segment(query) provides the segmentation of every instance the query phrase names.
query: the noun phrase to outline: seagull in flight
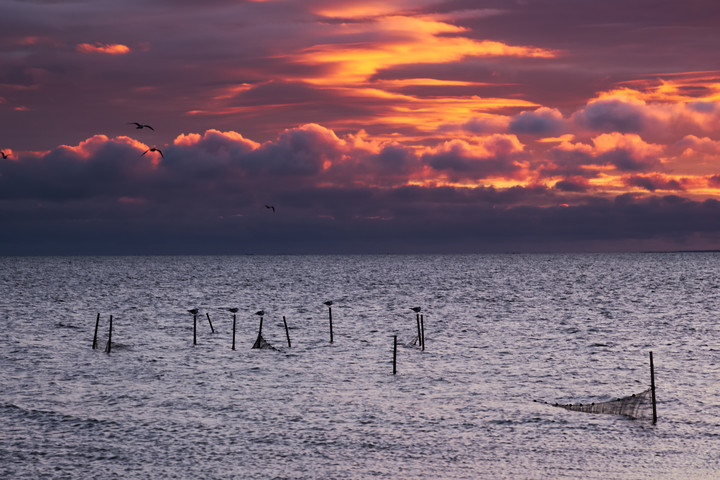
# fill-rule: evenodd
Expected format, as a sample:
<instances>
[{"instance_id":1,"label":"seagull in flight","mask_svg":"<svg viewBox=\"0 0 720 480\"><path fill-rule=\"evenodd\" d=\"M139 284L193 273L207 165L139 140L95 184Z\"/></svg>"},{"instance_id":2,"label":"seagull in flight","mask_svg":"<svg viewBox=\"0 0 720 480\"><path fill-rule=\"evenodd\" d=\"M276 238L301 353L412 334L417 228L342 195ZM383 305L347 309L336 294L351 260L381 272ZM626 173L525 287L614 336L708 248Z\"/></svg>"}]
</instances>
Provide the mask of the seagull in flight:
<instances>
[{"instance_id":1,"label":"seagull in flight","mask_svg":"<svg viewBox=\"0 0 720 480\"><path fill-rule=\"evenodd\" d=\"M323 303L325 304L325 305L329 307L329 306L333 305L333 301L327 301Z\"/></svg>"},{"instance_id":2,"label":"seagull in flight","mask_svg":"<svg viewBox=\"0 0 720 480\"><path fill-rule=\"evenodd\" d=\"M161 150L154 147L152 147L141 154L141 157L145 155L146 153L151 152L157 152L162 156L160 157L164 158L164 156Z\"/></svg>"},{"instance_id":3,"label":"seagull in flight","mask_svg":"<svg viewBox=\"0 0 720 480\"><path fill-rule=\"evenodd\" d=\"M136 125L136 129L140 129L147 128L153 131L154 131L154 128L152 126L138 123L139 122L130 122L127 124L132 124Z\"/></svg>"},{"instance_id":4,"label":"seagull in flight","mask_svg":"<svg viewBox=\"0 0 720 480\"><path fill-rule=\"evenodd\" d=\"M238 312L239 309L234 307L232 308L228 308L228 311L232 312L230 313L234 313Z\"/></svg>"},{"instance_id":5,"label":"seagull in flight","mask_svg":"<svg viewBox=\"0 0 720 480\"><path fill-rule=\"evenodd\" d=\"M189 309L188 312L194 315L198 315L196 314L200 311L196 308L192 308L194 309Z\"/></svg>"},{"instance_id":6,"label":"seagull in flight","mask_svg":"<svg viewBox=\"0 0 720 480\"><path fill-rule=\"evenodd\" d=\"M0 151L0 155L1 154L3 159L7 159L9 155L2 151Z\"/></svg>"},{"instance_id":7,"label":"seagull in flight","mask_svg":"<svg viewBox=\"0 0 720 480\"><path fill-rule=\"evenodd\" d=\"M275 207L271 205L265 205L265 208L270 209L272 209L273 213L275 213Z\"/></svg>"},{"instance_id":8,"label":"seagull in flight","mask_svg":"<svg viewBox=\"0 0 720 480\"><path fill-rule=\"evenodd\" d=\"M411 307L410 309L416 313L419 313L421 311L421 307Z\"/></svg>"}]
</instances>

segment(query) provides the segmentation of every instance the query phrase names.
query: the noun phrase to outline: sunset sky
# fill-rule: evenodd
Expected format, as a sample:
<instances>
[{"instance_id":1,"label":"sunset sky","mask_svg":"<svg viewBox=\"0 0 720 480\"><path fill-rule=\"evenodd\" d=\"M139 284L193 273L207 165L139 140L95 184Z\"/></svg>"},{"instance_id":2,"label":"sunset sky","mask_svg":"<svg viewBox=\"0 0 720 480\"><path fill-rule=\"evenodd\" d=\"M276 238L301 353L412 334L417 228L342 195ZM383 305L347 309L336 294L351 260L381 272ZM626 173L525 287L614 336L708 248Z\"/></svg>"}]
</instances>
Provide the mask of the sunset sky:
<instances>
[{"instance_id":1,"label":"sunset sky","mask_svg":"<svg viewBox=\"0 0 720 480\"><path fill-rule=\"evenodd\" d=\"M714 1L458 0L297 0L148 0L0 1L0 149L8 158L0 160L0 254L267 253L405 253L688 250L720 248L720 4ZM137 129L130 122L152 125L155 130Z\"/></svg>"}]
</instances>

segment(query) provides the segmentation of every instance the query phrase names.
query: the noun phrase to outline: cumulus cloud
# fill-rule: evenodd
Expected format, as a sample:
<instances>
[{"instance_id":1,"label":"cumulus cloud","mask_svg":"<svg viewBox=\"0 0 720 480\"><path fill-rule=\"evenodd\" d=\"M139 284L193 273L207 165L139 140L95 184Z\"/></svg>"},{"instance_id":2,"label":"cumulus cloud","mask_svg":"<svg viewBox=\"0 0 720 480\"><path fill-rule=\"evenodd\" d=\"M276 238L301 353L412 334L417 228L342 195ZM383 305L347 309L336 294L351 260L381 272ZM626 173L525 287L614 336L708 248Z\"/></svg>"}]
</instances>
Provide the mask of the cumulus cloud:
<instances>
[{"instance_id":1,"label":"cumulus cloud","mask_svg":"<svg viewBox=\"0 0 720 480\"><path fill-rule=\"evenodd\" d=\"M529 134L541 136L550 136L559 134L563 132L565 128L565 123L562 114L559 110L545 107L541 107L533 111L526 111L514 116L509 123L509 128L510 132L518 134Z\"/></svg>"},{"instance_id":2,"label":"cumulus cloud","mask_svg":"<svg viewBox=\"0 0 720 480\"><path fill-rule=\"evenodd\" d=\"M438 147L422 155L422 160L436 170L447 174L452 180L467 179L478 179L500 176L513 178L519 176L525 167L522 162L524 147L515 135L508 135L496 134L491 136L481 137L473 145L463 140L454 140L446 142Z\"/></svg>"},{"instance_id":3,"label":"cumulus cloud","mask_svg":"<svg viewBox=\"0 0 720 480\"><path fill-rule=\"evenodd\" d=\"M685 189L682 184L682 180L671 178L657 174L652 175L631 175L625 178L625 185L639 187L651 192L654 192L658 190L675 191L684 191Z\"/></svg>"}]
</instances>

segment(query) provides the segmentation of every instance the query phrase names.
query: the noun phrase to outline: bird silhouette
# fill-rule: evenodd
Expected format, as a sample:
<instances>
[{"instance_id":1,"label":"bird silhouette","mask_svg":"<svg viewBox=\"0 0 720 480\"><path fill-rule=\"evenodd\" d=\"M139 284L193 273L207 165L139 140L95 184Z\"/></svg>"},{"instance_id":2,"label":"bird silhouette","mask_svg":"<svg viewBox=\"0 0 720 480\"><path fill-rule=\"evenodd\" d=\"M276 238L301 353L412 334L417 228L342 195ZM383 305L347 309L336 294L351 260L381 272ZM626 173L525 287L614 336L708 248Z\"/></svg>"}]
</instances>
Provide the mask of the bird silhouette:
<instances>
[{"instance_id":1,"label":"bird silhouette","mask_svg":"<svg viewBox=\"0 0 720 480\"><path fill-rule=\"evenodd\" d=\"M410 309L416 313L419 313L421 311L421 307L411 307Z\"/></svg>"},{"instance_id":2,"label":"bird silhouette","mask_svg":"<svg viewBox=\"0 0 720 480\"><path fill-rule=\"evenodd\" d=\"M230 313L234 313L238 312L239 309L234 307L232 308L228 308L228 311L232 312Z\"/></svg>"},{"instance_id":3,"label":"bird silhouette","mask_svg":"<svg viewBox=\"0 0 720 480\"><path fill-rule=\"evenodd\" d=\"M259 310L261 311L256 312L256 315L263 316L265 314L264 310Z\"/></svg>"},{"instance_id":4,"label":"bird silhouette","mask_svg":"<svg viewBox=\"0 0 720 480\"><path fill-rule=\"evenodd\" d=\"M195 315L200 311L196 308L192 308L194 309L189 309L188 312L194 315Z\"/></svg>"},{"instance_id":5,"label":"bird silhouette","mask_svg":"<svg viewBox=\"0 0 720 480\"><path fill-rule=\"evenodd\" d=\"M1 154L3 159L7 159L9 155L2 151L0 151L0 155Z\"/></svg>"},{"instance_id":6,"label":"bird silhouette","mask_svg":"<svg viewBox=\"0 0 720 480\"><path fill-rule=\"evenodd\" d=\"M153 131L154 131L154 128L152 126L138 123L139 122L128 122L128 124L132 124L136 125L136 129L140 129L147 128Z\"/></svg>"},{"instance_id":7,"label":"bird silhouette","mask_svg":"<svg viewBox=\"0 0 720 480\"><path fill-rule=\"evenodd\" d=\"M157 152L162 156L160 157L164 158L164 156L161 150L154 147L152 147L141 154L141 157L145 155L146 153L151 152Z\"/></svg>"},{"instance_id":8,"label":"bird silhouette","mask_svg":"<svg viewBox=\"0 0 720 480\"><path fill-rule=\"evenodd\" d=\"M275 213L275 207L271 205L266 205L264 206L268 209L272 209L273 213Z\"/></svg>"},{"instance_id":9,"label":"bird silhouette","mask_svg":"<svg viewBox=\"0 0 720 480\"><path fill-rule=\"evenodd\" d=\"M329 306L333 305L333 301L327 301L323 303L327 306Z\"/></svg>"}]
</instances>

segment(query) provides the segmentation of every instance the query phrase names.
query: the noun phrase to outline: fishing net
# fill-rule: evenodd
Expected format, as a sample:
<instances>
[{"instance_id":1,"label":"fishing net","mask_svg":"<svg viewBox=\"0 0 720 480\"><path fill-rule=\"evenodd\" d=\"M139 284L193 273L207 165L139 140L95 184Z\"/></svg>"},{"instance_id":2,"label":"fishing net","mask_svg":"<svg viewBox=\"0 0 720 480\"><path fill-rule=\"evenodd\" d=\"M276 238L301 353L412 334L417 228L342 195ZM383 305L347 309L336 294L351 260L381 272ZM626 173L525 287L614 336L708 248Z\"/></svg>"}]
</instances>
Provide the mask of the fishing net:
<instances>
[{"instance_id":1,"label":"fishing net","mask_svg":"<svg viewBox=\"0 0 720 480\"><path fill-rule=\"evenodd\" d=\"M266 349L277 350L276 348L272 346L269 342L266 341L262 335L258 335L258 336L255 342L252 347L252 349Z\"/></svg>"},{"instance_id":2,"label":"fishing net","mask_svg":"<svg viewBox=\"0 0 720 480\"><path fill-rule=\"evenodd\" d=\"M556 403L552 405L558 407L568 410L590 413L622 415L635 419L653 419L652 400L652 388L639 393L609 401L583 404L560 404Z\"/></svg>"}]
</instances>

